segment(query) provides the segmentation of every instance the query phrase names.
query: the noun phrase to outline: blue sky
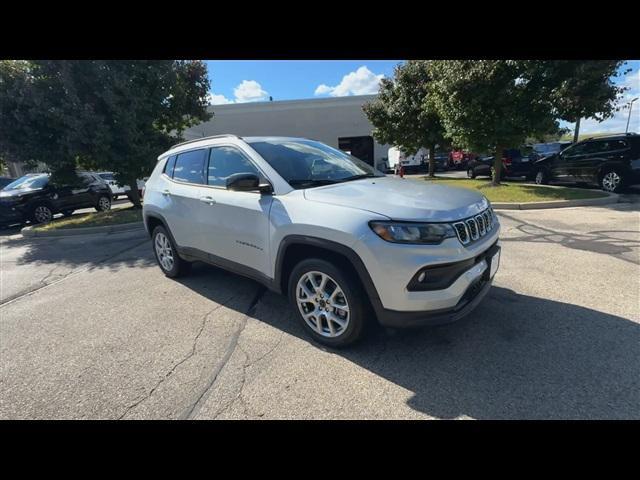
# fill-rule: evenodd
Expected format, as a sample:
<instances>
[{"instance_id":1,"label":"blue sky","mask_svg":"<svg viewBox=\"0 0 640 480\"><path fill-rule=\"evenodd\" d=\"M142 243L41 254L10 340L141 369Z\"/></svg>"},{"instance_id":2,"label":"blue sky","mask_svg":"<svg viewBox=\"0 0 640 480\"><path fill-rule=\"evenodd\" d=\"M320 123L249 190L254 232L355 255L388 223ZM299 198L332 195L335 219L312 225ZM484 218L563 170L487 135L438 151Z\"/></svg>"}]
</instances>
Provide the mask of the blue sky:
<instances>
[{"instance_id":1,"label":"blue sky","mask_svg":"<svg viewBox=\"0 0 640 480\"><path fill-rule=\"evenodd\" d=\"M248 61L206 61L211 82L211 103L216 104L269 100L270 95L274 101L376 93L380 77L393 77L393 69L401 60L303 61L278 61L270 60ZM600 123L593 120L583 120L581 124L581 132L585 133L625 131L628 109L622 109L613 118ZM617 81L632 88L625 96L624 101L640 96L640 60L629 61L624 68L632 68L632 72ZM640 99L634 105L629 131L640 132ZM573 129L573 125L563 122L562 125Z\"/></svg>"}]
</instances>

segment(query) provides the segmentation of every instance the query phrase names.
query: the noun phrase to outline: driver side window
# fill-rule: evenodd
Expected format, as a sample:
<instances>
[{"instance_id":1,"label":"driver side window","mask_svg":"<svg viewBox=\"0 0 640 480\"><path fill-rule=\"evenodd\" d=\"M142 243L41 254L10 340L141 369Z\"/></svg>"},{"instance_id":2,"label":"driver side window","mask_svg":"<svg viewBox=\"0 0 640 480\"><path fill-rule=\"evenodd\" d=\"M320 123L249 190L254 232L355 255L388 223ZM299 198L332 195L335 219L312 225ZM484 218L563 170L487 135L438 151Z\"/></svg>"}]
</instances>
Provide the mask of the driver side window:
<instances>
[{"instance_id":1,"label":"driver side window","mask_svg":"<svg viewBox=\"0 0 640 480\"><path fill-rule=\"evenodd\" d=\"M242 153L238 149L228 146L220 146L210 148L209 159L207 173L207 184L213 186L226 187L227 178L234 174L243 173L252 173L262 177L256 166Z\"/></svg>"}]
</instances>

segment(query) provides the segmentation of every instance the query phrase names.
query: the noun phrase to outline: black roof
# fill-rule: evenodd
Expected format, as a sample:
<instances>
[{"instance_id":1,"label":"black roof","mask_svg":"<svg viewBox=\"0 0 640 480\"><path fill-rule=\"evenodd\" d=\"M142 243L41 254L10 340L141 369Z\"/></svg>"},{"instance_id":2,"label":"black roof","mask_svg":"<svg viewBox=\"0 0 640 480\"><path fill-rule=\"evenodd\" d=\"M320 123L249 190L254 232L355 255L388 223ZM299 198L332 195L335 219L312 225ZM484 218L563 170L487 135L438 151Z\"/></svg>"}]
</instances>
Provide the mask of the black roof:
<instances>
[{"instance_id":1,"label":"black roof","mask_svg":"<svg viewBox=\"0 0 640 480\"><path fill-rule=\"evenodd\" d=\"M634 138L639 136L639 134L634 132L631 132L627 133L621 133L608 135L604 136L592 137L582 140L582 141L601 140L619 139L623 138L627 138L631 137Z\"/></svg>"}]
</instances>

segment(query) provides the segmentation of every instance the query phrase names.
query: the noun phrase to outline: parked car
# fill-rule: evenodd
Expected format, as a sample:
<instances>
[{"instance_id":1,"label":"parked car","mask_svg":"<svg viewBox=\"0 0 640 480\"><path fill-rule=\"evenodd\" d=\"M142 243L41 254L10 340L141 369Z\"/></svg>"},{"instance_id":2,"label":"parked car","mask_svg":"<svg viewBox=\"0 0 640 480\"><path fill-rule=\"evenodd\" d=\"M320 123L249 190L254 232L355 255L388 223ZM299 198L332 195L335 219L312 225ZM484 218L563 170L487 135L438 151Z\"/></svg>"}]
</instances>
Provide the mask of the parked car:
<instances>
[{"instance_id":1,"label":"parked car","mask_svg":"<svg viewBox=\"0 0 640 480\"><path fill-rule=\"evenodd\" d=\"M500 262L499 223L488 200L479 192L434 184L424 184L394 177L388 177L362 161L320 142L298 138L221 135L182 143L159 156L157 165L146 184L143 218L159 268L170 278L188 273L192 261L204 261L257 280L270 289L288 296L304 329L318 342L334 347L346 346L360 338L370 318L392 328L452 322L471 312L487 292Z\"/></svg>"},{"instance_id":2,"label":"parked car","mask_svg":"<svg viewBox=\"0 0 640 480\"><path fill-rule=\"evenodd\" d=\"M391 147L388 152L389 164L389 168L393 170L394 173L398 174L401 167L403 168L405 173L416 173L420 171L424 171L426 167L427 149L423 148L419 149L415 154L408 154L397 147Z\"/></svg>"},{"instance_id":3,"label":"parked car","mask_svg":"<svg viewBox=\"0 0 640 480\"><path fill-rule=\"evenodd\" d=\"M556 181L560 182L591 183L598 184L603 190L611 192L619 192L627 185L640 182L640 135L633 133L628 133L588 139L577 143L557 153L534 162L534 176L536 184L545 184Z\"/></svg>"},{"instance_id":4,"label":"parked car","mask_svg":"<svg viewBox=\"0 0 640 480\"><path fill-rule=\"evenodd\" d=\"M22 224L28 221L35 223L46 223L52 220L54 214L61 213L66 216L71 215L75 209L94 207L98 211L110 210L112 195L109 187L98 175L86 172L78 172L76 181L65 184L54 184L49 174L29 174L21 177L0 190L0 224L5 226L15 224Z\"/></svg>"},{"instance_id":5,"label":"parked car","mask_svg":"<svg viewBox=\"0 0 640 480\"><path fill-rule=\"evenodd\" d=\"M434 156L435 160L435 170L438 171L447 171L449 162L448 163L449 157L450 156L446 153L440 152L436 152Z\"/></svg>"},{"instance_id":6,"label":"parked car","mask_svg":"<svg viewBox=\"0 0 640 480\"><path fill-rule=\"evenodd\" d=\"M98 174L109 186L112 192L113 198L115 200L122 196L126 196L128 191L130 191L130 187L128 185L122 186L118 184L115 178L115 174L112 172L99 172ZM144 180L137 179L137 185L139 193L142 197L142 193L145 184Z\"/></svg>"},{"instance_id":7,"label":"parked car","mask_svg":"<svg viewBox=\"0 0 640 480\"><path fill-rule=\"evenodd\" d=\"M536 144L532 144L531 147L535 156L534 160L538 160L544 157L557 153L566 148L573 143L569 141L557 141L559 142L540 143Z\"/></svg>"},{"instance_id":8,"label":"parked car","mask_svg":"<svg viewBox=\"0 0 640 480\"><path fill-rule=\"evenodd\" d=\"M465 170L470 162L479 156L473 153L461 150L452 150L449 154L449 160L448 164L449 168L459 170Z\"/></svg>"},{"instance_id":9,"label":"parked car","mask_svg":"<svg viewBox=\"0 0 640 480\"><path fill-rule=\"evenodd\" d=\"M4 188L7 185L11 183L16 180L14 178L6 177L0 177L0 189Z\"/></svg>"},{"instance_id":10,"label":"parked car","mask_svg":"<svg viewBox=\"0 0 640 480\"><path fill-rule=\"evenodd\" d=\"M524 146L519 149L507 149L503 151L502 163L501 178L510 177L527 177L531 175L531 165L536 157L532 148ZM467 176L470 178L475 178L479 176L484 176L493 177L494 156L483 156L470 161L467 168Z\"/></svg>"}]
</instances>

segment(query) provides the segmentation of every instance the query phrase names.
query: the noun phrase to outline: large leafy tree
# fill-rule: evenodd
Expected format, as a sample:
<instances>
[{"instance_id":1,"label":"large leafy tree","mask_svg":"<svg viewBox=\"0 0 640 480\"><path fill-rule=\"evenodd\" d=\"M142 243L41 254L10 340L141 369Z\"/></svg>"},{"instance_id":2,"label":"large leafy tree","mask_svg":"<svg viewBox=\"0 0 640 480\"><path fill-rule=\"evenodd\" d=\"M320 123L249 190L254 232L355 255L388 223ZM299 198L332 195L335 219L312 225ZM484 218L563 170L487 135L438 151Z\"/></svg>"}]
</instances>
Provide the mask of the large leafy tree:
<instances>
[{"instance_id":1,"label":"large leafy tree","mask_svg":"<svg viewBox=\"0 0 640 480\"><path fill-rule=\"evenodd\" d=\"M553 113L549 100L542 95L545 86L541 80L541 66L527 61L497 60L429 60L429 69L432 79L429 85L429 98L438 113L447 134L455 144L474 151L494 152L494 159L501 159L504 149L522 144L528 136L541 136L558 131L558 123ZM493 185L499 185L502 161L494 161Z\"/></svg>"},{"instance_id":2,"label":"large leafy tree","mask_svg":"<svg viewBox=\"0 0 640 480\"><path fill-rule=\"evenodd\" d=\"M199 61L102 61L36 61L26 62L4 61L0 63L0 155L19 160L44 162L57 174L64 174L73 170L79 165L88 168L113 170L120 184L131 186L130 197L135 206L141 205L135 181L150 173L159 154L181 138L182 131L190 126L210 118L206 110L209 82L205 65Z\"/></svg>"},{"instance_id":3,"label":"large leafy tree","mask_svg":"<svg viewBox=\"0 0 640 480\"><path fill-rule=\"evenodd\" d=\"M624 93L625 88L613 82L617 76L626 74L629 70L620 73L620 69L626 62L618 60L598 60L586 61L564 60L552 61L536 62L548 91L547 97L551 103L558 118L575 124L574 136L573 141L577 143L579 136L580 122L581 118L592 118L598 121L602 121L613 116L618 109L618 101Z\"/></svg>"},{"instance_id":4,"label":"large leafy tree","mask_svg":"<svg viewBox=\"0 0 640 480\"><path fill-rule=\"evenodd\" d=\"M446 143L444 136L445 132L433 103L428 101L429 85L431 79L427 61L413 61L407 62L396 67L393 80L386 78L382 79L379 92L376 99L364 105L363 109L374 127L373 134L377 141L384 144L392 144L408 152L415 152L424 147L429 150L429 175L434 177L435 165L435 147Z\"/></svg>"}]
</instances>

